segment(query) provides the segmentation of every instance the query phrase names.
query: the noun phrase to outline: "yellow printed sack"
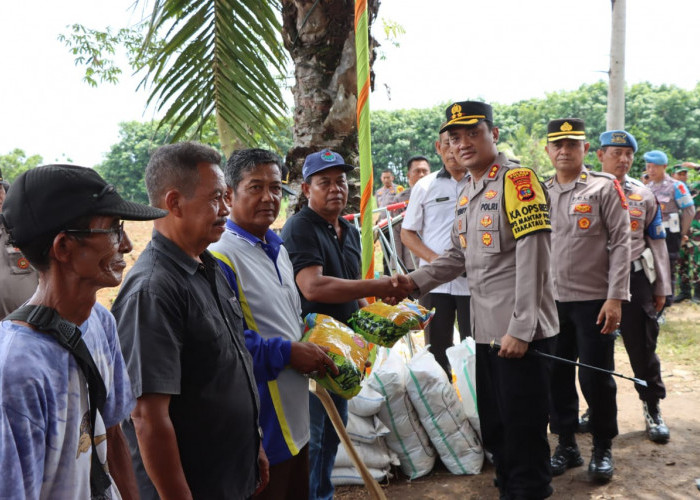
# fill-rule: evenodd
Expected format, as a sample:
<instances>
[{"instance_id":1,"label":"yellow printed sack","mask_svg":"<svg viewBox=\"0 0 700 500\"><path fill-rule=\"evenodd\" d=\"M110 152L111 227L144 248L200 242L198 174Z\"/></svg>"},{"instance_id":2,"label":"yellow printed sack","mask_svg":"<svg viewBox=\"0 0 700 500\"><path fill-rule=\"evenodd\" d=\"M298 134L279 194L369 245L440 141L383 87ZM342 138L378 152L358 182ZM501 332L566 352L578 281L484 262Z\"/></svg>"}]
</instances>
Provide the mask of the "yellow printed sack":
<instances>
[{"instance_id":1,"label":"yellow printed sack","mask_svg":"<svg viewBox=\"0 0 700 500\"><path fill-rule=\"evenodd\" d=\"M412 330L423 330L434 315L434 310L428 310L416 302L406 298L398 304L393 306L381 301L377 301L353 313L349 321L350 326L370 342L386 347L391 347L402 337Z\"/></svg>"},{"instance_id":2,"label":"yellow printed sack","mask_svg":"<svg viewBox=\"0 0 700 500\"><path fill-rule=\"evenodd\" d=\"M361 388L360 384L364 376L366 363L373 360L375 349L361 336L344 324L327 315L315 313L309 313L305 319L305 331L301 341L311 342L320 346L324 346L329 348L328 356L333 360L340 372L336 377L329 373L322 377L316 377L317 382L327 389L346 399L350 399L359 393Z\"/></svg>"}]
</instances>

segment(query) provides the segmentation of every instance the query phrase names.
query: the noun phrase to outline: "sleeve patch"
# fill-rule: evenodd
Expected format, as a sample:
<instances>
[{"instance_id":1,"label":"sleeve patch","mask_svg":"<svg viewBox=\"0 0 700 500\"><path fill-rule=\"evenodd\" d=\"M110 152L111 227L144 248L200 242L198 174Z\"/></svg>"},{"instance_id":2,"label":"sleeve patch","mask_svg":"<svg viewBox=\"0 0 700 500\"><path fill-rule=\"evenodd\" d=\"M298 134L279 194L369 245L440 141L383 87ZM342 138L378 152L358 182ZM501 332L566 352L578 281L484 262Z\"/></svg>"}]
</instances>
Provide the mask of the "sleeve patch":
<instances>
[{"instance_id":1,"label":"sleeve patch","mask_svg":"<svg viewBox=\"0 0 700 500\"><path fill-rule=\"evenodd\" d=\"M516 240L531 233L543 230L551 230L549 209L542 185L531 170L526 168L514 168L505 173L504 199L508 220L512 227L513 235Z\"/></svg>"},{"instance_id":2,"label":"sleeve patch","mask_svg":"<svg viewBox=\"0 0 700 500\"><path fill-rule=\"evenodd\" d=\"M626 210L628 209L628 204L625 196L620 184L617 179L613 179L613 182L616 190L620 199L622 207Z\"/></svg>"}]
</instances>

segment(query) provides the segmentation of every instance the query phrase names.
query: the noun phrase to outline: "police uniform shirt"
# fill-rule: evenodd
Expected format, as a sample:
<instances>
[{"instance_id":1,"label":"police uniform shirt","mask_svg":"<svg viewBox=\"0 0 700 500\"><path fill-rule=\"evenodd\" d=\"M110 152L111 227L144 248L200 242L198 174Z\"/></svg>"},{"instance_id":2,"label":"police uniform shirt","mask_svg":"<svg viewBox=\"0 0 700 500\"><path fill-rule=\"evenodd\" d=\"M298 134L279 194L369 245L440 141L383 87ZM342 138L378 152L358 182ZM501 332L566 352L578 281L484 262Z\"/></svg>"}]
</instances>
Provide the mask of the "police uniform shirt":
<instances>
[{"instance_id":1,"label":"police uniform shirt","mask_svg":"<svg viewBox=\"0 0 700 500\"><path fill-rule=\"evenodd\" d=\"M653 256L656 279L654 283L654 296L667 296L671 294L669 257L665 240L665 232L661 219L660 208L652 192L640 182L625 175L623 187L629 208L631 241L630 245L632 262L638 261L646 248L650 248Z\"/></svg>"},{"instance_id":2,"label":"police uniform shirt","mask_svg":"<svg viewBox=\"0 0 700 500\"><path fill-rule=\"evenodd\" d=\"M375 194L377 205L377 207L384 207L391 203L393 197L405 189L401 186L393 184L388 188L383 186L378 189Z\"/></svg>"},{"instance_id":3,"label":"police uniform shirt","mask_svg":"<svg viewBox=\"0 0 700 500\"><path fill-rule=\"evenodd\" d=\"M8 242L8 235L3 224L0 224L0 320L20 306L30 298L38 286L38 278L37 273L18 249Z\"/></svg>"},{"instance_id":4,"label":"police uniform shirt","mask_svg":"<svg viewBox=\"0 0 700 500\"><path fill-rule=\"evenodd\" d=\"M485 175L478 182L468 181L457 202L457 213L452 230L452 246L433 263L409 274L421 293L425 293L438 284L452 279L466 270L471 296L472 333L477 343L485 344L500 340L506 334L528 342L555 336L559 328L549 264L550 254L550 223L546 194L535 173L508 160L505 155L499 154Z\"/></svg>"},{"instance_id":5,"label":"police uniform shirt","mask_svg":"<svg viewBox=\"0 0 700 500\"><path fill-rule=\"evenodd\" d=\"M443 167L440 171L432 173L420 179L411 190L412 194L404 218L402 228L418 233L426 246L436 253L441 254L452 246L451 234L455 219L455 207L460 193L466 186L468 181L466 175L458 182ZM470 294L466 276L459 276L453 280L440 285L433 289L430 293L442 293L465 296ZM420 258L418 266L423 267L430 263Z\"/></svg>"},{"instance_id":6,"label":"police uniform shirt","mask_svg":"<svg viewBox=\"0 0 700 500\"><path fill-rule=\"evenodd\" d=\"M551 200L552 246L552 258L551 262L557 300L563 302L609 299L629 300L630 248L630 220L624 195L618 181L609 174L590 171L584 167L575 181L561 185L554 176L546 182Z\"/></svg>"},{"instance_id":7,"label":"police uniform shirt","mask_svg":"<svg viewBox=\"0 0 700 500\"><path fill-rule=\"evenodd\" d=\"M687 234L695 212L693 200L687 187L683 182L676 180L665 174L662 182L649 182L647 186L657 198L661 207L664 225L667 231L675 233ZM678 214L680 211L680 228L675 224L670 221L672 214Z\"/></svg>"}]
</instances>

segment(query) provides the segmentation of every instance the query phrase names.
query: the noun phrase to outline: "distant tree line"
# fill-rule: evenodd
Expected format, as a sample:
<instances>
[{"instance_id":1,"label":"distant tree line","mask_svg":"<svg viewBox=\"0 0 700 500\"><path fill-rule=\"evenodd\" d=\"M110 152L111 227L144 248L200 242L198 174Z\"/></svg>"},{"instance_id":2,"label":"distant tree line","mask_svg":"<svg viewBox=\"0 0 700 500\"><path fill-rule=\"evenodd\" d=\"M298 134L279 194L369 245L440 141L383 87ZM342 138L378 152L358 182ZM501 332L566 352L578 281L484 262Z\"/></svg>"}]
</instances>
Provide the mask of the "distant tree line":
<instances>
[{"instance_id":1,"label":"distant tree line","mask_svg":"<svg viewBox=\"0 0 700 500\"><path fill-rule=\"evenodd\" d=\"M499 149L539 172L540 176L547 177L554 172L544 150L547 124L550 119L570 117L582 118L586 121L587 136L591 146L585 162L599 169L595 152L599 147L599 136L606 128L607 85L604 81L584 86L574 91L549 93L545 97L526 100L506 105L493 103L495 124L500 128ZM640 147L630 174L638 178L644 170L643 152L659 148L669 155L669 166L684 161L697 161L700 157L700 84L690 91L671 85L654 86L646 82L630 86L626 92L626 129L636 137ZM442 165L434 150L440 124L444 121L444 111L449 102L431 108L372 112L372 145L375 178L385 168L391 168L399 179L404 180L406 161L412 156L421 154L429 158L434 170ZM461 101L470 96L454 96Z\"/></svg>"},{"instance_id":2,"label":"distant tree line","mask_svg":"<svg viewBox=\"0 0 700 500\"><path fill-rule=\"evenodd\" d=\"M555 118L576 117L585 119L590 149L585 162L600 169L595 153L599 146L598 136L606 129L607 83L599 82L572 91L548 93L545 98L530 99L506 105L493 102L495 123L500 129L499 149L537 171L541 177L549 177L554 171L544 150L547 121ZM628 87L626 94L626 129L635 136L640 146L630 175L639 177L644 169L643 153L653 149L663 150L669 157L669 165L687 161L700 162L700 82L693 90L684 90L672 85L653 86L647 82ZM399 183L406 184L405 169L407 160L414 155L426 155L435 171L442 165L434 147L440 125L444 120L444 111L449 101L431 108L372 112L372 156L376 186L382 170L388 168L393 171ZM164 128L159 129L156 122L128 122L120 124L120 139L105 156L105 161L94 167L126 197L135 201L148 202L142 175L151 150L171 140ZM0 169L10 182L22 172L43 162L41 156L25 154L20 148L0 156ZM259 147L273 149L283 157L292 145L291 116L277 130L271 143L259 137ZM216 148L220 146L213 117L205 126L200 140ZM454 96L462 101L470 96Z\"/></svg>"}]
</instances>

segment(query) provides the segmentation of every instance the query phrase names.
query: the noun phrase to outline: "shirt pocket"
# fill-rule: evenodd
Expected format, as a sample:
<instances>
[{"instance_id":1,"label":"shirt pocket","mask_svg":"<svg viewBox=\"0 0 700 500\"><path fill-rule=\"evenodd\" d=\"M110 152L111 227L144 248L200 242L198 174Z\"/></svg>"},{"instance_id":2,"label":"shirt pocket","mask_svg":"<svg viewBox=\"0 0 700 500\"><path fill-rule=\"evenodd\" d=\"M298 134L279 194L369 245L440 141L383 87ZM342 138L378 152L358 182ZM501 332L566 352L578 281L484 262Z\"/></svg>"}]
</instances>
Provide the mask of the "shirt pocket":
<instances>
[{"instance_id":1,"label":"shirt pocket","mask_svg":"<svg viewBox=\"0 0 700 500\"><path fill-rule=\"evenodd\" d=\"M569 218L573 226L572 237L586 237L599 236L602 231L602 221L600 215L600 207L598 201L579 201L570 203L569 208Z\"/></svg>"},{"instance_id":2,"label":"shirt pocket","mask_svg":"<svg viewBox=\"0 0 700 500\"><path fill-rule=\"evenodd\" d=\"M488 254L500 253L500 212L487 212L478 212L474 227L477 234L477 245L481 252Z\"/></svg>"}]
</instances>

